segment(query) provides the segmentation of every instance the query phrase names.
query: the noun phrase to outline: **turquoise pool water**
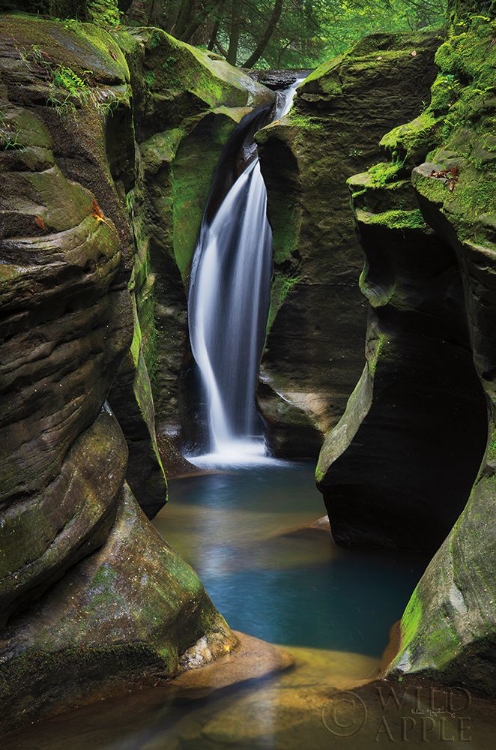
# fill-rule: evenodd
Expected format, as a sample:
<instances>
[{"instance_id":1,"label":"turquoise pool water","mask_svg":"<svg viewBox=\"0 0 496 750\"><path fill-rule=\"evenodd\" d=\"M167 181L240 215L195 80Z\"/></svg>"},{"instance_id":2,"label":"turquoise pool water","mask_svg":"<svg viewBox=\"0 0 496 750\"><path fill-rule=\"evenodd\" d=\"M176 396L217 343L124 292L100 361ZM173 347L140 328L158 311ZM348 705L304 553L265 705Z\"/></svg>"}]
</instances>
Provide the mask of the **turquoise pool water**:
<instances>
[{"instance_id":1,"label":"turquoise pool water","mask_svg":"<svg viewBox=\"0 0 496 750\"><path fill-rule=\"evenodd\" d=\"M371 554L336 547L327 531L307 528L326 513L322 497L314 485L312 463L278 463L238 469L226 473L192 477L170 481L170 502L153 523L167 540L198 572L216 606L233 628L277 644L336 650L379 656L386 646L390 627L399 618L423 569L423 560L395 555Z\"/></svg>"}]
</instances>

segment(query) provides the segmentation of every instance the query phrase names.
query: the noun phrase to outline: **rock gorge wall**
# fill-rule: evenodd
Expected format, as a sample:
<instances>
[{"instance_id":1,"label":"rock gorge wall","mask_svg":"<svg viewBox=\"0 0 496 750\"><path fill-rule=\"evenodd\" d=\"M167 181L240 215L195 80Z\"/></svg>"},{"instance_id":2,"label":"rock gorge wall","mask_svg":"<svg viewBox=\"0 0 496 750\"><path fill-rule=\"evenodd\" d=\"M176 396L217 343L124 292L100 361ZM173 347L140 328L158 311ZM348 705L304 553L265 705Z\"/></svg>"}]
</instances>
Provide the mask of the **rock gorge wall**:
<instances>
[{"instance_id":1,"label":"rock gorge wall","mask_svg":"<svg viewBox=\"0 0 496 750\"><path fill-rule=\"evenodd\" d=\"M436 34L372 36L344 57L323 66L310 77L297 98L294 114L258 133L263 171L268 187L270 220L274 230L274 277L267 346L262 365L259 405L267 427L268 444L275 454L288 457L317 456L326 432L339 418L363 366L363 337L365 329L365 306L356 284L363 257L354 230L345 181L348 175L379 158L378 139L392 126L420 111L434 76L433 56L441 38ZM248 112L247 103L270 104L270 99L254 81L247 101L245 77L226 66L219 57L210 53L207 58L217 77L217 87L195 85L199 75L187 47L154 30L134 28L131 35L144 46L134 77L135 106L139 111L137 131L144 187L133 194L132 205L142 256L135 269L138 316L142 331L143 357L151 378L161 452L169 471L188 470L177 454L176 446L197 442L202 406L187 334L186 292L190 266L202 217L219 157L240 119ZM132 76L136 61L127 35L127 56Z\"/></svg>"},{"instance_id":2,"label":"rock gorge wall","mask_svg":"<svg viewBox=\"0 0 496 750\"><path fill-rule=\"evenodd\" d=\"M366 38L347 53L319 67L299 86L292 113L258 133L261 165L268 192L268 212L274 235L274 255L275 271L266 350L262 361L259 403L267 428L269 446L277 456L316 457L327 432L337 423L363 368L366 307L357 283L364 259L355 231L345 179L373 164L380 157L379 140L389 129L421 113L435 75L433 57L442 39L437 34L375 34Z\"/></svg>"},{"instance_id":3,"label":"rock gorge wall","mask_svg":"<svg viewBox=\"0 0 496 750\"><path fill-rule=\"evenodd\" d=\"M336 540L345 544L397 547L436 552L415 591L401 621L401 646L389 669L390 679L428 679L492 696L496 695L494 604L496 597L494 570L496 556L494 520L495 477L494 456L495 332L496 192L494 176L496 160L496 23L494 6L460 3L453 9L453 25L446 41L435 54L438 71L429 105L420 116L385 135L381 142L388 159L349 180L357 223L367 260L360 286L371 304L367 337L367 366L340 422L327 438L316 470Z\"/></svg>"},{"instance_id":4,"label":"rock gorge wall","mask_svg":"<svg viewBox=\"0 0 496 750\"><path fill-rule=\"evenodd\" d=\"M226 135L251 104L272 99L272 94L239 72L154 30L108 33L91 25L11 15L0 19L0 160L4 183L0 208L2 238L0 274L1 326L1 415L0 600L1 621L0 668L1 730L87 701L119 693L134 685L157 684L189 666L184 654L193 654L195 665L236 648L236 639L210 601L194 571L154 532L135 499L152 516L166 500L166 487L155 434L155 416L148 369L159 349L151 299L162 300L154 291L151 258L158 247L176 258L176 275L185 268L194 247L194 231L180 233L174 247L154 224L155 201L164 200L173 226L189 215L189 225L198 227L211 172ZM150 173L166 182L176 153L178 178L171 220L170 194L152 190ZM185 169L207 141L214 156L204 159L205 173L195 164L196 189Z\"/></svg>"},{"instance_id":5,"label":"rock gorge wall","mask_svg":"<svg viewBox=\"0 0 496 750\"><path fill-rule=\"evenodd\" d=\"M181 655L205 636L213 656L235 647L235 640L191 569L153 532L137 503L151 516L166 501L162 456L172 468L182 464L174 446L182 425L195 420L194 409L185 415L181 391L188 369L185 286L201 218L219 156L238 122L254 105L271 103L270 93L216 57L189 48L156 29L106 32L74 22L58 23L12 16L2 19L0 157L6 185L2 198L2 411L1 600L0 697L3 705L2 728L137 684L155 683L178 672ZM452 684L463 683L494 695L492 502L494 477L493 358L494 173L494 20L484 12L472 21L467 16L436 56L441 71L434 82L433 55L441 40L437 35L375 35L312 74L301 90L293 114L258 135L276 252L273 296L259 398L273 452L286 456L316 455L325 433L337 423L362 368L365 306L355 287L362 258L347 204L346 178L359 171L350 181L366 262L360 285L370 303L366 368L340 422L326 439L317 470L336 538L341 542L434 551L449 533L414 594L402 622L402 645L390 675L419 674ZM379 138L392 159L362 173L379 158ZM481 470L477 473L486 444L488 400L490 404L490 437ZM68 77L70 89L55 85L54 73ZM469 503L450 533L472 489ZM69 677L61 690L60 673Z\"/></svg>"}]
</instances>

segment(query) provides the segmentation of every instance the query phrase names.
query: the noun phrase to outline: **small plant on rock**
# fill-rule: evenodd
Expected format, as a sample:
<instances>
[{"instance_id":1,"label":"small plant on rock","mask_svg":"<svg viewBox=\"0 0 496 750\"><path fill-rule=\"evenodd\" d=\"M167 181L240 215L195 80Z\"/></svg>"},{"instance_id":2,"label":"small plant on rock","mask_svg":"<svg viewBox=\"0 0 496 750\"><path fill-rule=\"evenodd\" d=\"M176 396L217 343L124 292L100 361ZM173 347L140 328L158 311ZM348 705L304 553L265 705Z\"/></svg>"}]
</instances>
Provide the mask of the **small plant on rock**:
<instances>
[{"instance_id":1,"label":"small plant on rock","mask_svg":"<svg viewBox=\"0 0 496 750\"><path fill-rule=\"evenodd\" d=\"M19 131L15 123L10 122L4 112L0 111L0 149L3 150L15 149L20 147L19 138Z\"/></svg>"},{"instance_id":2,"label":"small plant on rock","mask_svg":"<svg viewBox=\"0 0 496 750\"><path fill-rule=\"evenodd\" d=\"M33 45L30 49L19 49L20 56L30 67L35 69L48 84L49 92L47 103L54 108L61 117L74 116L78 108L86 104L90 103L103 114L107 114L117 103L117 98L113 92L102 92L95 86L90 83L89 77L93 72L88 70L78 74L70 67L56 63L51 56L37 45Z\"/></svg>"},{"instance_id":3,"label":"small plant on rock","mask_svg":"<svg viewBox=\"0 0 496 750\"><path fill-rule=\"evenodd\" d=\"M76 104L83 104L87 102L90 97L90 91L88 86L83 79L70 68L62 65L58 65L51 70L50 93L48 101L57 111L59 115L74 114L76 109Z\"/></svg>"}]
</instances>

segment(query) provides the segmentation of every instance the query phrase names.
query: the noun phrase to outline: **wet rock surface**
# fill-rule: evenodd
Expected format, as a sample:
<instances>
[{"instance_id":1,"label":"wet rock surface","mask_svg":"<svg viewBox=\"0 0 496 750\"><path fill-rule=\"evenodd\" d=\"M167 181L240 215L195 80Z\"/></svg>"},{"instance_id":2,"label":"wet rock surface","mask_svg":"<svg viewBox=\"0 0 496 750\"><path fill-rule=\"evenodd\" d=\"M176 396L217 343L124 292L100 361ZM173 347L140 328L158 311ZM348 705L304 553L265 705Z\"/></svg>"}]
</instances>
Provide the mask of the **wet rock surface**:
<instances>
[{"instance_id":1,"label":"wet rock surface","mask_svg":"<svg viewBox=\"0 0 496 750\"><path fill-rule=\"evenodd\" d=\"M412 596L402 619L399 653L388 670L392 679L424 677L488 696L496 695L494 611L494 468L495 278L494 97L481 100L476 93L494 86L494 50L491 16L471 17L467 9L457 5L458 25L435 57L440 71L433 85L431 104L419 117L387 134L381 142L391 159L350 180L358 224L368 261L361 287L372 305L367 340L368 365L340 423L326 441L317 470L335 536L351 544L358 542L430 544L437 551ZM390 429L378 435L376 418L380 415L381 427L389 423ZM395 444L387 439L394 429Z\"/></svg>"},{"instance_id":2,"label":"wet rock surface","mask_svg":"<svg viewBox=\"0 0 496 750\"><path fill-rule=\"evenodd\" d=\"M0 463L0 592L1 624L0 689L3 709L0 724L2 732L30 720L146 684L156 684L189 667L179 657L199 641L211 660L235 647L237 641L211 603L197 575L152 529L136 502L126 477L150 516L165 502L165 483L155 434L153 401L143 341L149 330L141 327L137 311L143 301L143 288L136 286L136 237L140 230L129 223L125 194L139 189L140 167L135 158L129 67L114 37L90 25L10 16L1 19L0 68L0 162L4 180L0 209L2 240L0 273L2 405ZM134 39L126 50L137 51Z\"/></svg>"},{"instance_id":3,"label":"wet rock surface","mask_svg":"<svg viewBox=\"0 0 496 750\"><path fill-rule=\"evenodd\" d=\"M434 34L376 34L366 38L345 55L319 67L299 86L292 113L259 133L262 172L268 188L268 212L274 235L275 274L266 350L262 362L259 404L267 426L269 445L276 455L315 456L326 434L339 419L363 367L363 341L366 323L366 308L356 285L364 261L350 212L346 178L380 158L378 142L387 130L420 112L436 73L432 59L441 39Z\"/></svg>"},{"instance_id":4,"label":"wet rock surface","mask_svg":"<svg viewBox=\"0 0 496 750\"><path fill-rule=\"evenodd\" d=\"M494 706L460 688L444 690L428 682L405 680L404 684L392 685L377 677L377 662L355 654L292 648L289 652L295 663L292 668L264 679L228 689L211 690L208 701L201 691L201 677L207 670L185 674L192 688L197 677L200 700L194 700L194 692L182 689L183 676L166 688L141 692L123 701L110 700L105 703L105 713L92 707L60 717L4 739L5 750L61 750L69 744L77 750L86 750L96 744L144 742L153 747L215 749L230 745L249 748L281 747L298 750L310 742L316 750L338 749L349 743L359 750L408 742L413 747L431 746L440 749L450 743L490 750L493 746ZM231 667L222 660L218 661L217 688L224 674L235 674L237 655L229 656ZM245 636L241 636L240 662L244 653L257 654L257 642L245 650ZM180 704L173 703L175 694Z\"/></svg>"}]
</instances>

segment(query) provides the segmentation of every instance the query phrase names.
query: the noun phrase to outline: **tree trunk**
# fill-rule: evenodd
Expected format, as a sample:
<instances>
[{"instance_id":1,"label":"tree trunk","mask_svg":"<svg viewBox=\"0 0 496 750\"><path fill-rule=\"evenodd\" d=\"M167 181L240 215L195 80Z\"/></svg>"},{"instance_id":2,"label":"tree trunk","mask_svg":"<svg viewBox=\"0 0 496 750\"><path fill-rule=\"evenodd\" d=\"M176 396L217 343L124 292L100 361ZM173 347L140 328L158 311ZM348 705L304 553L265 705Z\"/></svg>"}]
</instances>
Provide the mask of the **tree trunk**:
<instances>
[{"instance_id":1,"label":"tree trunk","mask_svg":"<svg viewBox=\"0 0 496 750\"><path fill-rule=\"evenodd\" d=\"M207 49L208 48L212 52L216 43L221 21L221 17L223 9L225 4L225 0L220 0L217 11L216 18L211 34Z\"/></svg>"},{"instance_id":2,"label":"tree trunk","mask_svg":"<svg viewBox=\"0 0 496 750\"><path fill-rule=\"evenodd\" d=\"M215 0L211 2L207 1L204 6L197 13L189 25L181 35L180 37L181 41L188 42L194 34L214 10L218 4Z\"/></svg>"},{"instance_id":3,"label":"tree trunk","mask_svg":"<svg viewBox=\"0 0 496 750\"><path fill-rule=\"evenodd\" d=\"M228 51L227 58L227 62L233 65L236 65L240 33L241 13L239 0L232 0L231 25Z\"/></svg>"},{"instance_id":4,"label":"tree trunk","mask_svg":"<svg viewBox=\"0 0 496 750\"><path fill-rule=\"evenodd\" d=\"M181 39L182 35L191 22L191 18L192 16L195 3L195 0L182 0L181 7L173 33L176 38Z\"/></svg>"},{"instance_id":5,"label":"tree trunk","mask_svg":"<svg viewBox=\"0 0 496 750\"><path fill-rule=\"evenodd\" d=\"M283 5L283 0L275 0L274 8L273 9L270 20L260 41L252 54L243 65L243 67L251 67L259 60L266 48L268 43L270 40L280 18Z\"/></svg>"}]
</instances>

